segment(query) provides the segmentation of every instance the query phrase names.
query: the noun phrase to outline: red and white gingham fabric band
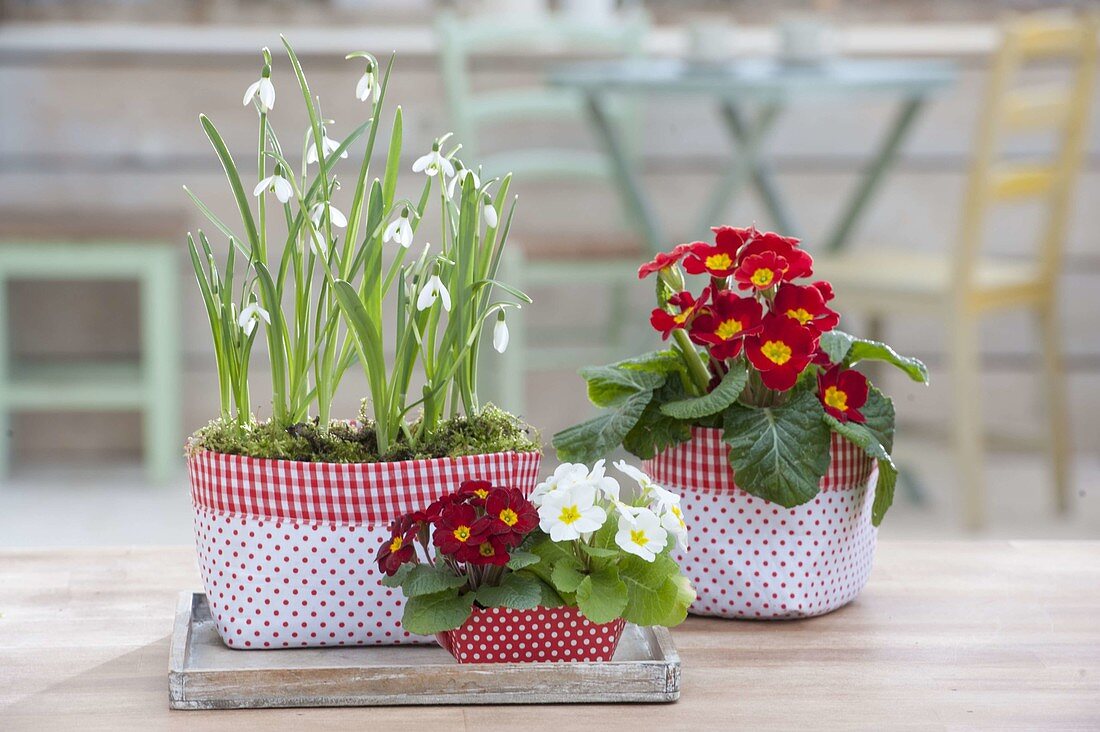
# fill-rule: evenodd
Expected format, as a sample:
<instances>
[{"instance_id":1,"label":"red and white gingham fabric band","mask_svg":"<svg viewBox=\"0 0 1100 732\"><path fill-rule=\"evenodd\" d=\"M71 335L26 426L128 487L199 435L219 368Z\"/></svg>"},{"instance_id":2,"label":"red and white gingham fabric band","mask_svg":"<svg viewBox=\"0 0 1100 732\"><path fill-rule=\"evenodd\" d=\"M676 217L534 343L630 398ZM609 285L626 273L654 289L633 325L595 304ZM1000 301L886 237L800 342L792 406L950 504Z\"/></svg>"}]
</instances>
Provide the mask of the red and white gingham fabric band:
<instances>
[{"instance_id":1,"label":"red and white gingham fabric band","mask_svg":"<svg viewBox=\"0 0 1100 732\"><path fill-rule=\"evenodd\" d=\"M727 458L730 447L721 441L722 431L714 428L693 427L691 440L661 453L644 463L645 470L656 482L676 488L718 492L738 490ZM819 485L822 491L850 489L865 484L874 468L874 461L861 449L834 432L831 436L829 469Z\"/></svg>"},{"instance_id":2,"label":"red and white gingham fabric band","mask_svg":"<svg viewBox=\"0 0 1100 732\"><path fill-rule=\"evenodd\" d=\"M188 459L194 505L213 511L267 519L330 524L385 525L398 516L422 508L471 479L487 480L498 486L518 488L529 494L537 481L541 454L508 452L494 454L383 463L336 464L253 458L199 450Z\"/></svg>"}]
</instances>

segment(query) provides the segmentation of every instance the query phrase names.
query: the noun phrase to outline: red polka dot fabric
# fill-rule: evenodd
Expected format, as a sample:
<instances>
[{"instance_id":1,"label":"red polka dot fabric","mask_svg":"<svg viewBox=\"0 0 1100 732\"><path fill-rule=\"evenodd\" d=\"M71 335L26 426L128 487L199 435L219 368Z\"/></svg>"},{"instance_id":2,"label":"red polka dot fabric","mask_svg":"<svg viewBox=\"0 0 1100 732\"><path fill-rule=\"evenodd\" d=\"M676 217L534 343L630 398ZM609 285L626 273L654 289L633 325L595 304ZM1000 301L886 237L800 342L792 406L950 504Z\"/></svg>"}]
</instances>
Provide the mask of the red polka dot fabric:
<instances>
[{"instance_id":1,"label":"red polka dot fabric","mask_svg":"<svg viewBox=\"0 0 1100 732\"><path fill-rule=\"evenodd\" d=\"M414 643L433 643L433 638L408 634L400 625L404 597L399 590L382 586L375 565L374 551L389 534L388 525L397 511L420 509L468 479L482 479L530 492L536 483L540 456L536 453L507 453L457 461L443 469L433 461L377 464L373 471L364 466L350 473L332 472L332 465L268 461L262 466L247 466L248 458L233 457L242 470L209 471L210 453L199 453L205 460L190 459L197 554L200 572L219 635L230 648L250 649ZM383 475L384 491L367 481ZM332 479L333 475L345 475L347 484Z\"/></svg>"},{"instance_id":2,"label":"red polka dot fabric","mask_svg":"<svg viewBox=\"0 0 1100 732\"><path fill-rule=\"evenodd\" d=\"M437 634L438 642L461 663L502 663L612 661L626 622L620 619L604 624L595 624L588 620L574 607L540 608L523 611L500 608L475 608L466 624L455 630Z\"/></svg>"},{"instance_id":3,"label":"red polka dot fabric","mask_svg":"<svg viewBox=\"0 0 1100 732\"><path fill-rule=\"evenodd\" d=\"M695 427L692 440L645 462L645 467L654 480L680 492L691 539L690 549L674 555L699 594L691 609L692 614L747 619L780 619L816 616L833 610L855 599L869 577L878 532L871 524L875 463L864 452L836 434L832 435L830 468L820 484L821 491L811 502L789 509L764 501L737 488L727 461L728 446L721 442L721 430Z\"/></svg>"}]
</instances>

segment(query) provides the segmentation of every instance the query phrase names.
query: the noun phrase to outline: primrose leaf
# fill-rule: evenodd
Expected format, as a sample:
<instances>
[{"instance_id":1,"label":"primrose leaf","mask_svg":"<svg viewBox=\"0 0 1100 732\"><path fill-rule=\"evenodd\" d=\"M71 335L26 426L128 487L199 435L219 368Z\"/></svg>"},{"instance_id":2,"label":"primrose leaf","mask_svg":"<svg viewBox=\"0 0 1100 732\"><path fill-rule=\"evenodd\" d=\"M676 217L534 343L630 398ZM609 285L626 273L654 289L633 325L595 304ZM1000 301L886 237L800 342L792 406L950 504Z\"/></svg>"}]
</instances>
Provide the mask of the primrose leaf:
<instances>
[{"instance_id":1,"label":"primrose leaf","mask_svg":"<svg viewBox=\"0 0 1100 732\"><path fill-rule=\"evenodd\" d=\"M878 476L875 489L875 494L872 509L872 523L875 527L880 525L886 513L892 504L898 476L898 472L892 460L878 460Z\"/></svg>"},{"instance_id":2,"label":"primrose leaf","mask_svg":"<svg viewBox=\"0 0 1100 732\"><path fill-rule=\"evenodd\" d=\"M560 592L576 592L585 577L575 560L562 560L554 564L551 574L552 585Z\"/></svg>"},{"instance_id":3,"label":"primrose leaf","mask_svg":"<svg viewBox=\"0 0 1100 732\"><path fill-rule=\"evenodd\" d=\"M671 402L661 405L660 410L663 414L677 419L692 420L715 414L723 410L735 402L743 391L748 378L748 370L743 362L736 362L713 390L706 395Z\"/></svg>"},{"instance_id":4,"label":"primrose leaf","mask_svg":"<svg viewBox=\"0 0 1100 732\"><path fill-rule=\"evenodd\" d=\"M400 585L405 595L409 598L424 595L433 594L443 590L461 587L466 582L466 578L457 575L444 565L435 565L418 564L414 565L404 565L412 567L402 578Z\"/></svg>"},{"instance_id":5,"label":"primrose leaf","mask_svg":"<svg viewBox=\"0 0 1100 732\"><path fill-rule=\"evenodd\" d=\"M485 607L504 607L519 610L528 610L539 606L542 597L541 582L531 574L513 572L504 576L498 586L483 586L476 591L476 601Z\"/></svg>"},{"instance_id":6,"label":"primrose leaf","mask_svg":"<svg viewBox=\"0 0 1100 732\"><path fill-rule=\"evenodd\" d=\"M637 423L652 398L651 390L633 394L598 416L581 424L570 427L555 434L552 441L559 459L566 461L590 463L605 456L621 444L624 438Z\"/></svg>"},{"instance_id":7,"label":"primrose leaf","mask_svg":"<svg viewBox=\"0 0 1100 732\"><path fill-rule=\"evenodd\" d=\"M519 550L513 550L506 566L512 570L518 570L536 564L542 560L538 555L531 552Z\"/></svg>"},{"instance_id":8,"label":"primrose leaf","mask_svg":"<svg viewBox=\"0 0 1100 732\"><path fill-rule=\"evenodd\" d=\"M628 597L626 584L619 578L617 569L613 566L602 569L584 577L576 590L576 599L579 611L591 622L599 624L610 622L618 618L626 605Z\"/></svg>"},{"instance_id":9,"label":"primrose leaf","mask_svg":"<svg viewBox=\"0 0 1100 732\"><path fill-rule=\"evenodd\" d=\"M651 392L665 382L665 375L661 373L637 369L620 368L613 365L609 366L582 368L579 373L587 381L588 397L593 404L600 407L613 407L639 393Z\"/></svg>"},{"instance_id":10,"label":"primrose leaf","mask_svg":"<svg viewBox=\"0 0 1100 732\"><path fill-rule=\"evenodd\" d=\"M807 390L795 395L787 404L776 407L756 408L734 405L725 412L723 441L731 447L729 459L738 486L749 493L789 508L809 501L818 493L820 480L828 469L830 458L829 451L830 431L823 418L824 411L814 392Z\"/></svg>"},{"instance_id":11,"label":"primrose leaf","mask_svg":"<svg viewBox=\"0 0 1100 732\"><path fill-rule=\"evenodd\" d=\"M461 627L467 620L473 607L474 593L459 594L457 589L450 589L436 593L408 598L401 623L404 629L411 633L428 635Z\"/></svg>"}]
</instances>

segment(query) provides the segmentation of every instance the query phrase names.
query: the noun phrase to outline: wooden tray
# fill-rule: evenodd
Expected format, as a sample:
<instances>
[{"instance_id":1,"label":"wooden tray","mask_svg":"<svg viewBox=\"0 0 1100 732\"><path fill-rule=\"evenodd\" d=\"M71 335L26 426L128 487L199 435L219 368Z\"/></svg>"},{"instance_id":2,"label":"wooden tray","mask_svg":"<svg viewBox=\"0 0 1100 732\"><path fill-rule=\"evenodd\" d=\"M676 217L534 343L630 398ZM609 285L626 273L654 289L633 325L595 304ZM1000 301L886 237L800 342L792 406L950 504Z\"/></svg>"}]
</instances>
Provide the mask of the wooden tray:
<instances>
[{"instance_id":1,"label":"wooden tray","mask_svg":"<svg viewBox=\"0 0 1100 732\"><path fill-rule=\"evenodd\" d=\"M625 702L672 702L680 696L680 661L667 628L628 625L612 662L485 664L458 664L446 651L436 646L348 647L282 650L237 650L226 647L217 635L205 594L184 592L180 597L172 639L169 675L170 707L174 709L218 709L241 708L457 704L511 704Z\"/></svg>"}]
</instances>

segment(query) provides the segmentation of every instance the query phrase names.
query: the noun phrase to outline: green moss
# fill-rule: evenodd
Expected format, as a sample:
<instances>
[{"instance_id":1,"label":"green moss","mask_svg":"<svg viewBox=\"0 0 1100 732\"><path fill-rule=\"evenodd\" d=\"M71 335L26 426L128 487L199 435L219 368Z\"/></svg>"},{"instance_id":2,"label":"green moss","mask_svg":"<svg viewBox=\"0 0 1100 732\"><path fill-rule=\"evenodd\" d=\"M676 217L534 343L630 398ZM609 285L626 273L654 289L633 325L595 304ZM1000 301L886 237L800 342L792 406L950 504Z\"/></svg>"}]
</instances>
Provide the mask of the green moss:
<instances>
[{"instance_id":1,"label":"green moss","mask_svg":"<svg viewBox=\"0 0 1100 732\"><path fill-rule=\"evenodd\" d=\"M315 421L283 427L270 421L255 421L245 425L217 420L194 432L190 448L251 457L300 461L345 463L407 460L509 452L539 451L541 447L538 433L514 416L490 404L477 415L471 418L460 416L441 422L436 430L417 444L411 444L409 436L417 433L417 423L410 424L409 429L385 455L379 455L373 423L362 418L354 425L335 420L324 428Z\"/></svg>"}]
</instances>

